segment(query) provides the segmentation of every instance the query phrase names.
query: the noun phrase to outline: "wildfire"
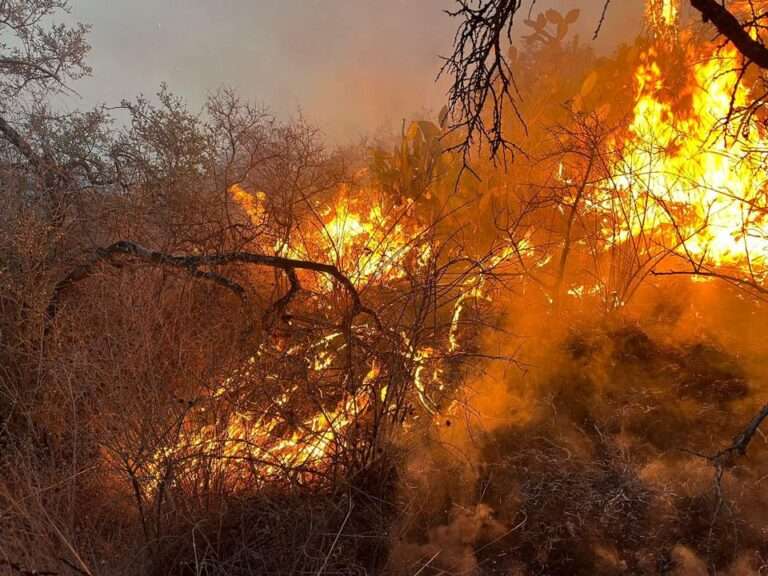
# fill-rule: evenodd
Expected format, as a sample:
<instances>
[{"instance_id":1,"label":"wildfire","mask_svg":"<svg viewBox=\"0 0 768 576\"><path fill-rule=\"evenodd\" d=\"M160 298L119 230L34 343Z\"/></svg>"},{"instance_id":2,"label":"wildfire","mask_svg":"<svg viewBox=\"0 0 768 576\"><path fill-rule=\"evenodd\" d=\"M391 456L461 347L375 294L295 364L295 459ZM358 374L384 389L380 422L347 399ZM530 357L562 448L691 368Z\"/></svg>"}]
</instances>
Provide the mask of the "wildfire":
<instances>
[{"instance_id":1,"label":"wildfire","mask_svg":"<svg viewBox=\"0 0 768 576\"><path fill-rule=\"evenodd\" d=\"M605 217L602 233L607 248L642 237L645 244L658 252L676 255L703 265L734 268L752 273L768 264L768 205L763 155L768 148L766 130L750 115L736 131L725 128L722 121L748 105L751 94L741 82L739 57L735 49L684 46L685 36L678 32L679 10L678 0L648 0L648 20L656 34L656 45L645 50L635 71L632 115L623 133L610 144L608 177L594 187L595 199L584 203ZM246 412L231 410L216 418L201 412L193 415L176 444L154 456L150 467L158 476L163 461L185 453L192 464L216 454L226 476L233 476L235 485L249 465L239 466L231 462L259 463L258 479L269 477L284 469L308 468L328 458L344 434L374 404L387 404L390 388L373 386L385 369L375 360L357 371L365 374L358 389L349 390L288 426L277 408L288 408L299 395L300 383L289 383L273 401L273 405ZM361 293L375 285L390 287L411 279L413 271L427 269L434 254L413 214L413 199L397 206L373 189L355 190L341 185L330 200L312 206L308 218L274 245L275 254L335 265ZM446 385L444 358L461 351L462 322L471 301L490 300L486 269L494 269L512 260L533 259L532 266L542 268L552 260L552 252L537 254L528 235L512 247L507 246L489 255L487 262L455 282L445 342L425 342L398 330L401 352L410 362L414 402L433 416L441 410L437 397ZM340 331L329 331L288 348L288 355L306 367L309 379L336 370L346 338ZM265 225L267 195L234 185L228 191L255 227ZM334 290L334 280L321 274L301 279L302 288L327 295ZM600 287L577 284L566 291L572 298L597 296ZM557 180L570 187L577 185L559 162ZM685 70L671 70L673 51L691 66ZM224 395L234 373L217 394ZM250 363L262 361L257 354Z\"/></svg>"},{"instance_id":2,"label":"wildfire","mask_svg":"<svg viewBox=\"0 0 768 576\"><path fill-rule=\"evenodd\" d=\"M749 92L739 79L739 60L734 49L711 50L707 55L695 54L688 48L684 58L693 65L689 83L682 92L673 93L667 82L674 72L666 69L657 49L651 48L644 53L635 75L635 104L627 138L617 145L620 157L613 168L613 182L619 189L626 217L616 239L620 242L643 234L652 236L668 250L705 265L744 269L764 266L768 257L768 205L765 192L766 180L762 153L768 145L763 127L751 116L738 131L728 129L722 122L749 104Z\"/></svg>"},{"instance_id":3,"label":"wildfire","mask_svg":"<svg viewBox=\"0 0 768 576\"><path fill-rule=\"evenodd\" d=\"M231 489L249 481L263 481L290 470L300 470L299 475L311 480L311 471L321 470L350 425L364 415L374 401L385 406L389 400L387 385L374 386L381 373L381 366L374 358L355 393L347 393L332 407L324 407L287 427L283 413L292 411L301 400L300 382L289 386L269 404L258 407L252 411L226 406L217 413L204 407L193 411L187 417L176 442L153 455L147 465L150 490L156 489L166 462L185 462L176 466L176 475L197 479L195 468L203 463L218 462L213 469ZM430 259L430 247L426 241L417 242L420 230L412 218L402 218L411 206L387 209L382 202L369 202L372 195L363 191L353 199L347 186L341 186L330 205L313 210L315 218L301 230L302 242L277 241L274 253L298 259L311 259L334 264L361 290L373 283L393 283L406 276L406 266L425 267ZM309 380L318 380L325 374L334 372L347 344L341 332L331 331L310 342L303 342L286 348L285 354L307 368ZM436 408L426 388L440 384L442 368L433 348L428 346L412 347L403 335L403 344L415 366L413 375L417 400L431 414ZM265 194L253 194L235 184L228 191L254 225L263 225L265 218ZM204 405L225 404L240 380L251 377L251 368L265 361L260 351L225 380ZM301 279L303 287L330 293L334 288L332 279L318 275ZM455 304L454 323L458 321L464 301L463 295ZM451 328L451 350L456 350L456 329Z\"/></svg>"}]
</instances>

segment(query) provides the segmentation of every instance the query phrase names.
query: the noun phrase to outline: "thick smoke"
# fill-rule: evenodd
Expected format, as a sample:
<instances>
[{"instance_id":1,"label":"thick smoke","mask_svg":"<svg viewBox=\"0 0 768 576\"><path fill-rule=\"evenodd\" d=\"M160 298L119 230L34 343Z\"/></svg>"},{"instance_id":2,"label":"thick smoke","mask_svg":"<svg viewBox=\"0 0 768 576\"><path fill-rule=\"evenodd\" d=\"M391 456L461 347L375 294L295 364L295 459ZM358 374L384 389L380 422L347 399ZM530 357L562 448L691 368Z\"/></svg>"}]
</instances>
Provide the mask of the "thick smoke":
<instances>
[{"instance_id":1,"label":"thick smoke","mask_svg":"<svg viewBox=\"0 0 768 576\"><path fill-rule=\"evenodd\" d=\"M301 112L335 143L347 143L373 133L399 133L402 119L435 114L443 105L447 82L434 82L443 56L448 54L456 24L443 11L454 7L453 0L424 0L417 2L379 2L372 0L353 2L285 2L278 0L256 3L239 0L215 6L202 0L181 3L141 0L130 4L86 2L76 5L75 16L94 27L91 33L93 76L78 85L79 98L66 100L73 106L84 107L103 102L115 104L128 94L154 94L163 80L195 107L202 106L206 96L223 85L234 87L242 96L266 103L282 118ZM625 33L642 27L642 2L613 2L597 41L590 41L600 16L600 3L589 0L550 0L536 2L536 12L551 7L564 11L577 7L583 10L577 33L600 51L608 51L627 38Z\"/></svg>"},{"instance_id":2,"label":"thick smoke","mask_svg":"<svg viewBox=\"0 0 768 576\"><path fill-rule=\"evenodd\" d=\"M438 432L412 449L412 463L401 490L404 517L396 538L392 563L404 573L421 566L424 574L440 574L442 570L464 574L609 573L730 574L757 574L765 553L768 501L760 485L766 469L765 436L757 436L747 455L726 469L718 486L715 465L703 456L715 454L743 430L765 401L762 330L767 314L741 293L719 284L650 283L625 310L607 317L594 310L555 314L549 309L518 308L511 302L506 332L526 336L524 345L506 335L487 335L489 347L515 354L521 363L513 368L491 363L485 372L468 377L467 405L441 420Z\"/></svg>"}]
</instances>

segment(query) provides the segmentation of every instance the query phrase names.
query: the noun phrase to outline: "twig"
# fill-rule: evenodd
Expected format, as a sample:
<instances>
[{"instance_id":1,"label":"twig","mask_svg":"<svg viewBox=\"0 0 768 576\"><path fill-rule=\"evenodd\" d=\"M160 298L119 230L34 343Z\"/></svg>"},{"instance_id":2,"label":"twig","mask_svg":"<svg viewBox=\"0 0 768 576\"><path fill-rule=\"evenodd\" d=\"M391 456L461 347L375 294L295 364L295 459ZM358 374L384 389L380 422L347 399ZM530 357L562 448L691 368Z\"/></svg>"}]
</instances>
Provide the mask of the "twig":
<instances>
[{"instance_id":1,"label":"twig","mask_svg":"<svg viewBox=\"0 0 768 576\"><path fill-rule=\"evenodd\" d=\"M709 455L686 449L682 451L709 461L715 467L714 490L716 499L715 506L709 529L708 542L713 538L715 523L723 506L724 502L722 487L722 479L726 468L732 466L736 457L746 455L747 448L763 422L768 416L768 404L766 404L750 422L746 428L735 436L731 444L713 455Z\"/></svg>"},{"instance_id":2,"label":"twig","mask_svg":"<svg viewBox=\"0 0 768 576\"><path fill-rule=\"evenodd\" d=\"M413 576L418 576L424 570L441 554L442 550L438 550L425 564L421 566L417 572L415 572Z\"/></svg>"},{"instance_id":3,"label":"twig","mask_svg":"<svg viewBox=\"0 0 768 576\"><path fill-rule=\"evenodd\" d=\"M349 499L349 503L347 512L341 526L336 534L331 546L325 557L323 564L317 572L315 576L320 576L326 568L329 560L348 521L351 515L351 513L354 507L354 502L350 494Z\"/></svg>"}]
</instances>

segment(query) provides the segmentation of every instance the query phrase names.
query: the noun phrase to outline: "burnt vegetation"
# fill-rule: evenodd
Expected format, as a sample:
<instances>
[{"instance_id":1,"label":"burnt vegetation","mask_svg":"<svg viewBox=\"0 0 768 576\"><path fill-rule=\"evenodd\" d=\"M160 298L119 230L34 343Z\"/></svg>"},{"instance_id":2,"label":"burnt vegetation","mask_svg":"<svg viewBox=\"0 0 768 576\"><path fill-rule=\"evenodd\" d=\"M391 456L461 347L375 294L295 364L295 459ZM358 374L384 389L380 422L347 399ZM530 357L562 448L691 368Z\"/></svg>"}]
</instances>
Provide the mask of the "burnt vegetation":
<instances>
[{"instance_id":1,"label":"burnt vegetation","mask_svg":"<svg viewBox=\"0 0 768 576\"><path fill-rule=\"evenodd\" d=\"M454 82L439 118L404 123L401 136L365 147L330 149L316 129L300 119L283 121L225 88L212 95L199 113L162 85L157 94L83 112L61 113L52 103L89 71L86 26L57 24L71 8L59 0L0 0L0 479L0 575L494 574L760 574L768 570L768 473L765 341L768 246L763 2L689 2L705 22L685 25L674 0L649 0L646 32L601 57L571 32L581 13L540 9L533 1L459 1L451 13L458 21L455 50L442 69ZM609 25L615 3L604 2L597 32Z\"/></svg>"}]
</instances>

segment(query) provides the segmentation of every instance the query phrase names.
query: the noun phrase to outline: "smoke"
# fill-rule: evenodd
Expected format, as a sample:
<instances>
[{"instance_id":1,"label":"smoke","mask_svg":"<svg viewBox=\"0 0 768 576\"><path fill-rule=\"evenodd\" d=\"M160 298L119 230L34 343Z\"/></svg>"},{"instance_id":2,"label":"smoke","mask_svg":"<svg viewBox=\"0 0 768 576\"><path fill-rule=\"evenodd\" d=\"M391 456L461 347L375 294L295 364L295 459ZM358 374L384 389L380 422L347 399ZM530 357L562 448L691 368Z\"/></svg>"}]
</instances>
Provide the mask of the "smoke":
<instances>
[{"instance_id":1,"label":"smoke","mask_svg":"<svg viewBox=\"0 0 768 576\"><path fill-rule=\"evenodd\" d=\"M449 54L457 22L443 13L456 5L450 0L423 0L418 2L332 1L285 2L277 0L257 3L237 0L214 4L200 0L182 2L141 0L133 3L106 3L89 0L73 6L72 18L93 25L90 33L92 77L77 83L78 94L64 100L69 107L86 108L102 102L113 104L140 93L155 94L162 82L167 82L171 90L184 96L194 109L202 105L207 95L226 85L235 88L241 96L267 105L280 117L294 116L300 110L310 122L320 127L330 142L344 144L372 134L398 133L403 118L434 118L444 103L447 83L435 81L442 61L440 57ZM551 0L535 4L534 13L552 8L564 11L579 7L582 14L572 32L603 53L628 40L625 30L642 28L642 2L612 3L598 39L591 39L599 21L602 3L582 0ZM520 19L517 24L518 38L529 31ZM527 17L528 2L523 3Z\"/></svg>"},{"instance_id":2,"label":"smoke","mask_svg":"<svg viewBox=\"0 0 768 576\"><path fill-rule=\"evenodd\" d=\"M509 530L494 518L492 509L485 505L480 504L469 508L457 508L452 510L450 523L429 528L427 535L427 542L423 544L416 544L400 541L393 545L390 561L395 567L399 567L403 574L411 574L420 569L440 570L469 575L478 574L480 569L475 549L480 548L507 534Z\"/></svg>"},{"instance_id":3,"label":"smoke","mask_svg":"<svg viewBox=\"0 0 768 576\"><path fill-rule=\"evenodd\" d=\"M719 502L713 463L697 454L715 454L747 425L766 398L760 384L766 376L760 341L763 330L744 328L766 325L766 312L741 293L719 284L686 282L650 282L627 308L607 316L585 304L578 312L556 314L545 306L519 305L514 297L499 306L508 311L503 330L486 332L482 348L490 353L513 353L520 363L493 362L468 377L462 400L437 419L435 429L409 445L410 460L400 488L401 517L393 538L392 571L398 573L527 574L568 570L572 573L709 574L711 566L725 574L758 574L768 511L768 499L759 487L768 463L764 437L757 438L746 457L724 472Z\"/></svg>"}]
</instances>

